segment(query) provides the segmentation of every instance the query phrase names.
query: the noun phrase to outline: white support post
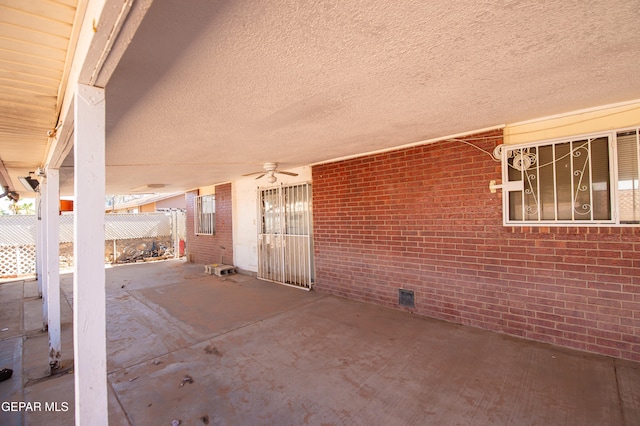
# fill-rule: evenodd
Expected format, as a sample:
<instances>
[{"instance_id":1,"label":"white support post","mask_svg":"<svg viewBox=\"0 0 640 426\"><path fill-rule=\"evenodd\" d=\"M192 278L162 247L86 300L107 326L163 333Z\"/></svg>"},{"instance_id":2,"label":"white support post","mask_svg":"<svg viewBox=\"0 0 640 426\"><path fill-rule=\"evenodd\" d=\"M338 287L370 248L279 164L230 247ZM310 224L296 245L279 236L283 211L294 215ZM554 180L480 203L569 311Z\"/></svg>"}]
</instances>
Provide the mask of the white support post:
<instances>
[{"instance_id":1,"label":"white support post","mask_svg":"<svg viewBox=\"0 0 640 426\"><path fill-rule=\"evenodd\" d=\"M46 211L43 212L43 216L46 226L46 254L47 296L46 301L48 317L49 349L49 363L52 371L57 370L61 365L61 321L59 265L59 171L56 169L47 169L46 174L46 191L44 195L46 199Z\"/></svg>"},{"instance_id":2,"label":"white support post","mask_svg":"<svg viewBox=\"0 0 640 426\"><path fill-rule=\"evenodd\" d=\"M46 212L47 206L47 183L45 179L39 186L41 203L39 215L40 215L40 231L41 240L39 243L41 250L41 275L42 291L41 295L43 303L42 307L43 311L43 325L42 330L46 331L48 328L48 284L47 261L48 257L47 250L48 249L47 238Z\"/></svg>"},{"instance_id":3,"label":"white support post","mask_svg":"<svg viewBox=\"0 0 640 426\"><path fill-rule=\"evenodd\" d=\"M172 209L171 214L172 233L174 258L175 259L179 258L179 249L178 226L178 212Z\"/></svg>"},{"instance_id":4,"label":"white support post","mask_svg":"<svg viewBox=\"0 0 640 426\"><path fill-rule=\"evenodd\" d=\"M78 84L75 94L75 121L74 144L75 171L74 182L75 186L74 255L74 341L75 425L108 426L108 404L106 358L106 309L104 252L105 156L105 100L104 89Z\"/></svg>"},{"instance_id":5,"label":"white support post","mask_svg":"<svg viewBox=\"0 0 640 426\"><path fill-rule=\"evenodd\" d=\"M41 215L42 198L40 193L37 193L35 198L37 226L36 227L36 276L38 284L38 295L41 299L43 296L43 263L44 259L43 246L43 223Z\"/></svg>"}]
</instances>

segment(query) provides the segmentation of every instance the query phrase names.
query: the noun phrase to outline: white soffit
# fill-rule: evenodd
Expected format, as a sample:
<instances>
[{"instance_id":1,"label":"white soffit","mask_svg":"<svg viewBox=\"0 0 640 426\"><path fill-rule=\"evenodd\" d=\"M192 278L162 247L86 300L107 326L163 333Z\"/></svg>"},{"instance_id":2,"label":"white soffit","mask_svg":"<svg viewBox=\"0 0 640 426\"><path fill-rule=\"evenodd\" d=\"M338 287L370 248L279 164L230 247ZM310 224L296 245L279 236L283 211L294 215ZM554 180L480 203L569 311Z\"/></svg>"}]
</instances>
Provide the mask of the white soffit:
<instances>
[{"instance_id":1,"label":"white soffit","mask_svg":"<svg viewBox=\"0 0 640 426\"><path fill-rule=\"evenodd\" d=\"M41 164L48 144L47 132L55 130L60 109L61 93L64 89L68 66L69 47L74 45L71 40L77 5L77 0L0 0L0 159L10 177L9 186L18 191L23 190L16 177L25 175Z\"/></svg>"}]
</instances>

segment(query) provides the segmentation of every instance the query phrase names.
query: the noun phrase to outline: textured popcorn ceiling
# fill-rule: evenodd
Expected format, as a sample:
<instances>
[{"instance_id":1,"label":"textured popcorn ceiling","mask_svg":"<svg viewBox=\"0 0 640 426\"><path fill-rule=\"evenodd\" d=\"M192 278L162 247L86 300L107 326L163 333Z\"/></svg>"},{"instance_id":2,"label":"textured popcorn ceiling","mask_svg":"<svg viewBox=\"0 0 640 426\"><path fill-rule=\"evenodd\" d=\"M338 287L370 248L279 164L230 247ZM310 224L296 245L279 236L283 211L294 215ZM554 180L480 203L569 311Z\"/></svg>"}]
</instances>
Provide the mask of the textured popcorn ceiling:
<instances>
[{"instance_id":1,"label":"textured popcorn ceiling","mask_svg":"<svg viewBox=\"0 0 640 426\"><path fill-rule=\"evenodd\" d=\"M198 0L183 2L154 1L107 86L107 176L109 193L126 193L149 184L164 184L163 191L176 191L235 179L245 173L260 170L264 161L278 161L283 169L476 129L640 98L640 32L638 25L640 2L631 0L533 2L529 1L451 1L395 0L305 1L222 1ZM61 175L68 178L71 174L68 168ZM68 191L71 181L62 184Z\"/></svg>"}]
</instances>

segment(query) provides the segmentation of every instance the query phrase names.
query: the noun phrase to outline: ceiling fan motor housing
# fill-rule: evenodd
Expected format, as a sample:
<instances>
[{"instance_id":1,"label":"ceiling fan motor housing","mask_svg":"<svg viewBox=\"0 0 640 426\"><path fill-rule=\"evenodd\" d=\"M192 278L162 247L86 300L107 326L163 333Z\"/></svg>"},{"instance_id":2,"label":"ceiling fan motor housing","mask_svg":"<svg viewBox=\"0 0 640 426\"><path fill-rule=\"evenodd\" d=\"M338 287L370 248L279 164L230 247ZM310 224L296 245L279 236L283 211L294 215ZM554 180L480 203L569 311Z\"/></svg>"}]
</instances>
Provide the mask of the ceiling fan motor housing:
<instances>
[{"instance_id":1,"label":"ceiling fan motor housing","mask_svg":"<svg viewBox=\"0 0 640 426\"><path fill-rule=\"evenodd\" d=\"M274 162L266 162L263 167L265 171L270 172L272 172L276 170L278 166L278 164Z\"/></svg>"}]
</instances>

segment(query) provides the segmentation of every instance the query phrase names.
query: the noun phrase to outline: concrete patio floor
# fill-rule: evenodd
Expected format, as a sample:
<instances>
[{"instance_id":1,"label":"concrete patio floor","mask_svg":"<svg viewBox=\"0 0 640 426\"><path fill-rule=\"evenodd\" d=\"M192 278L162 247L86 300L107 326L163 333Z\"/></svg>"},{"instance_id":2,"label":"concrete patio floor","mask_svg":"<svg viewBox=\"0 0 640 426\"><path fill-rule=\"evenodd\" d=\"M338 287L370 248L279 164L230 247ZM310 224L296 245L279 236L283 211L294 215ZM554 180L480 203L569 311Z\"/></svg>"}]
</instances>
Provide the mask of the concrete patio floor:
<instances>
[{"instance_id":1,"label":"concrete patio floor","mask_svg":"<svg viewBox=\"0 0 640 426\"><path fill-rule=\"evenodd\" d=\"M640 364L558 348L464 326L460 326L314 292L307 292L237 274L223 278L203 274L203 266L174 261L119 266L107 269L107 339L110 425L171 425L174 419L185 425L640 425ZM0 368L14 368L14 377L0 384L0 401L42 402L42 411L23 412L0 410L0 425L73 425L74 419L72 313L72 275L61 275L63 367L59 375L48 378L48 339L42 328L42 300L38 298L36 281L17 281L0 284ZM189 375L194 382L183 381Z\"/></svg>"}]
</instances>

